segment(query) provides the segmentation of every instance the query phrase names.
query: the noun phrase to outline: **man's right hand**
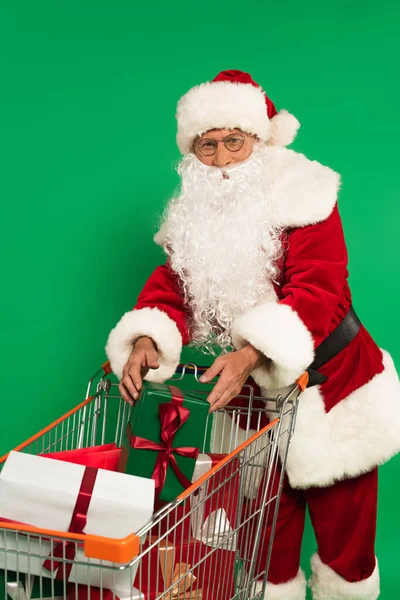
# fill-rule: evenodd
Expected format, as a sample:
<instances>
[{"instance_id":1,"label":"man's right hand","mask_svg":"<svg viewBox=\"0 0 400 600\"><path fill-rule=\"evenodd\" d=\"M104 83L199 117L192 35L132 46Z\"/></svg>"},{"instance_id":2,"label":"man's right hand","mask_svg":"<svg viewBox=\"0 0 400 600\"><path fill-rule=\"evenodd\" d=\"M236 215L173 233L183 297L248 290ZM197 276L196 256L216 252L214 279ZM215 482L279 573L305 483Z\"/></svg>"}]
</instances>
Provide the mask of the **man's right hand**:
<instances>
[{"instance_id":1,"label":"man's right hand","mask_svg":"<svg viewBox=\"0 0 400 600\"><path fill-rule=\"evenodd\" d=\"M123 370L123 374L119 386L119 390L125 401L132 405L138 397L142 385L142 381L150 369L155 369L159 368L158 353L155 344L151 338L143 336L138 339L134 345L132 352Z\"/></svg>"}]
</instances>

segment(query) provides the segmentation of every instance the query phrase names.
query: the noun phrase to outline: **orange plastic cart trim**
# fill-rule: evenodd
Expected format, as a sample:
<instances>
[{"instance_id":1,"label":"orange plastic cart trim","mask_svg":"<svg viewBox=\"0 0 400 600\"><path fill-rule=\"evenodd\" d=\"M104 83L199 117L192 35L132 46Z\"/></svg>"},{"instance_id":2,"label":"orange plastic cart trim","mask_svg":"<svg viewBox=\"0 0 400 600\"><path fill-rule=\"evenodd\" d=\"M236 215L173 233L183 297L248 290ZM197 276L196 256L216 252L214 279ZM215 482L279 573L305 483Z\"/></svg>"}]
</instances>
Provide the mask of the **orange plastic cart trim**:
<instances>
[{"instance_id":1,"label":"orange plastic cart trim","mask_svg":"<svg viewBox=\"0 0 400 600\"><path fill-rule=\"evenodd\" d=\"M110 361L106 361L106 362L102 364L102 368L105 374L110 374L112 373L112 369L111 366Z\"/></svg>"},{"instance_id":2,"label":"orange plastic cart trim","mask_svg":"<svg viewBox=\"0 0 400 600\"><path fill-rule=\"evenodd\" d=\"M138 555L140 551L140 538L134 534L129 534L126 538L120 539L113 539L97 536L85 536L84 543L84 550L85 556L105 560L119 564L126 564L130 563L132 559Z\"/></svg>"},{"instance_id":3,"label":"orange plastic cart trim","mask_svg":"<svg viewBox=\"0 0 400 600\"><path fill-rule=\"evenodd\" d=\"M299 386L302 392L304 392L307 387L309 380L309 376L308 372L304 372L296 382Z\"/></svg>"},{"instance_id":4,"label":"orange plastic cart trim","mask_svg":"<svg viewBox=\"0 0 400 600\"><path fill-rule=\"evenodd\" d=\"M76 534L54 530L49 530L21 524L2 522L0 519L0 530L4 529L21 532L23 534L30 534L36 536L40 536L47 539L52 538L61 541L63 540L76 542L84 548L84 553L86 557L109 561L119 564L126 564L139 554L140 546L140 538L134 534L130 534L126 538L116 539L90 535Z\"/></svg>"}]
</instances>

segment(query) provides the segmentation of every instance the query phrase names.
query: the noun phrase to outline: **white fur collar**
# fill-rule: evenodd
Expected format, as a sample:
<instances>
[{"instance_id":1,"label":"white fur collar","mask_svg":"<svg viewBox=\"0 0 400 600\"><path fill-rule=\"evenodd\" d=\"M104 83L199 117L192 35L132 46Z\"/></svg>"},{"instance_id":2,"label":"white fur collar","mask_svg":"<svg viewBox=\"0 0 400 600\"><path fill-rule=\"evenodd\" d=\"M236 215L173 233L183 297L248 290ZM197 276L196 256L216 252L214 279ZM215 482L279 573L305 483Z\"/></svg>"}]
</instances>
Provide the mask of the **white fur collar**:
<instances>
[{"instance_id":1,"label":"white fur collar","mask_svg":"<svg viewBox=\"0 0 400 600\"><path fill-rule=\"evenodd\" d=\"M337 201L337 196L340 185L340 176L331 169L322 165L316 161L311 161L303 155L287 148L270 146L265 157L265 165L271 181L271 200L276 208L276 224L286 228L301 227L324 221L332 212ZM166 235L162 226L160 230L154 237L154 241L162 246Z\"/></svg>"},{"instance_id":2,"label":"white fur collar","mask_svg":"<svg viewBox=\"0 0 400 600\"><path fill-rule=\"evenodd\" d=\"M331 213L337 201L337 196L340 185L340 177L337 173L315 161L311 161L301 154L287 148L271 147L266 157L266 165L272 180L272 200L276 206L277 224L284 227L299 227L317 223L326 219Z\"/></svg>"}]
</instances>

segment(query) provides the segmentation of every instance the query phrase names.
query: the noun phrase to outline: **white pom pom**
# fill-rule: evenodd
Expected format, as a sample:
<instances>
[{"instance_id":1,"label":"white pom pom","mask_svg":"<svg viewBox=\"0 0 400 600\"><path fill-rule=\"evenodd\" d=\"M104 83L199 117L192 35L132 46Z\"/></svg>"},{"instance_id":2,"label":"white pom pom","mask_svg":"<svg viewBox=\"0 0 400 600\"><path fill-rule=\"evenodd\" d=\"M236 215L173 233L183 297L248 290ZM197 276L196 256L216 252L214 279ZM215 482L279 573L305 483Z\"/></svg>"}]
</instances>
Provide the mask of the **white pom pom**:
<instances>
[{"instance_id":1,"label":"white pom pom","mask_svg":"<svg viewBox=\"0 0 400 600\"><path fill-rule=\"evenodd\" d=\"M282 110L271 119L271 135L267 143L268 145L281 146L286 146L291 144L295 138L300 125L299 121L291 114L287 110Z\"/></svg>"}]
</instances>

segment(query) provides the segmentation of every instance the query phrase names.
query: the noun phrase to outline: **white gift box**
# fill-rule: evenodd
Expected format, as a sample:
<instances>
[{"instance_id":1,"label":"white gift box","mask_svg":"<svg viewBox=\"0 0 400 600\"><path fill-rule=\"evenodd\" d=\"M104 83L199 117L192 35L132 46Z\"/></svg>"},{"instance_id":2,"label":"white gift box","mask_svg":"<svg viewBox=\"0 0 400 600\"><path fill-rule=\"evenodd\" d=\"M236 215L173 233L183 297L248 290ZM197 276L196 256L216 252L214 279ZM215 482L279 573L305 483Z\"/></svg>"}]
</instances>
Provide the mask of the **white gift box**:
<instances>
[{"instance_id":1,"label":"white gift box","mask_svg":"<svg viewBox=\"0 0 400 600\"><path fill-rule=\"evenodd\" d=\"M86 467L79 465L16 452L11 452L0 474L0 519L8 519L40 528L67 532L70 524ZM154 480L99 469L87 514L87 521L83 533L119 539L137 531L147 523L153 514L154 502ZM3 531L0 535L0 568L49 577L53 575L42 566L57 544L43 537L39 539L32 535L27 536ZM68 581L95 586L130 594L137 566L120 570L100 567L111 567L114 563L86 558L83 549L78 547Z\"/></svg>"},{"instance_id":2,"label":"white gift box","mask_svg":"<svg viewBox=\"0 0 400 600\"><path fill-rule=\"evenodd\" d=\"M231 537L227 542L221 546L219 545L233 532L224 508L220 508L214 511L204 518L205 508L205 499L207 495L207 482L199 488L198 494L190 496L191 509L194 511L191 515L191 528L193 537L207 545L213 547L220 547L231 551L235 551L237 542L236 535ZM197 459L192 478L193 484L197 481L211 469L213 465L211 457L207 454L200 453Z\"/></svg>"}]
</instances>

